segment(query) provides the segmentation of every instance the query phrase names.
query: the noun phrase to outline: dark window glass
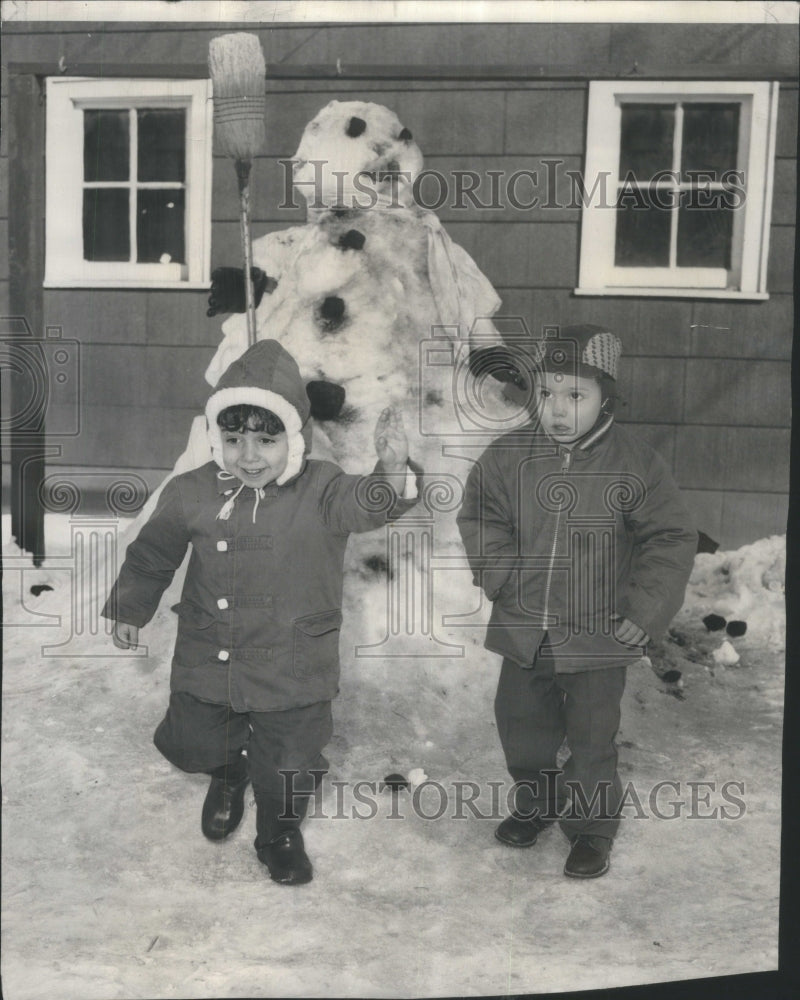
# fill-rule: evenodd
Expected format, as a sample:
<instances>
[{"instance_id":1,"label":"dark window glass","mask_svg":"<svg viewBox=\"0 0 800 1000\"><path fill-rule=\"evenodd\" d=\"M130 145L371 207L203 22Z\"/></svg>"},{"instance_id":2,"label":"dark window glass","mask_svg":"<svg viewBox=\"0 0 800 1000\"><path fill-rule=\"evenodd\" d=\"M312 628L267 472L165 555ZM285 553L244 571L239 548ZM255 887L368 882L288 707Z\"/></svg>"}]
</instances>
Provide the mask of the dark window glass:
<instances>
[{"instance_id":1,"label":"dark window glass","mask_svg":"<svg viewBox=\"0 0 800 1000\"><path fill-rule=\"evenodd\" d=\"M83 252L85 260L96 261L128 261L130 257L129 214L129 193L127 189L104 188L98 189L84 189L83 198Z\"/></svg>"},{"instance_id":2,"label":"dark window glass","mask_svg":"<svg viewBox=\"0 0 800 1000\"><path fill-rule=\"evenodd\" d=\"M89 182L94 181L127 181L129 177L129 116L128 111L84 110L84 180Z\"/></svg>"},{"instance_id":3,"label":"dark window glass","mask_svg":"<svg viewBox=\"0 0 800 1000\"><path fill-rule=\"evenodd\" d=\"M738 104L704 103L692 103L684 105L684 115L681 170L714 172L718 180L725 171L736 169L737 163L739 121L740 108Z\"/></svg>"},{"instance_id":4,"label":"dark window glass","mask_svg":"<svg viewBox=\"0 0 800 1000\"><path fill-rule=\"evenodd\" d=\"M729 269L731 265L731 249L733 212L724 203L725 196L723 192L704 193L702 202L698 204L697 193L692 199L689 192L684 192L678 218L677 265L685 267L716 267Z\"/></svg>"},{"instance_id":5,"label":"dark window glass","mask_svg":"<svg viewBox=\"0 0 800 1000\"><path fill-rule=\"evenodd\" d=\"M185 110L159 109L139 109L138 113L138 180L143 182L158 181L171 181L183 183L185 179Z\"/></svg>"},{"instance_id":6,"label":"dark window glass","mask_svg":"<svg viewBox=\"0 0 800 1000\"><path fill-rule=\"evenodd\" d=\"M642 182L648 181L659 171L670 170L672 166L675 106L663 104L636 104L621 105L621 140L619 178L623 179L631 173Z\"/></svg>"},{"instance_id":7,"label":"dark window glass","mask_svg":"<svg viewBox=\"0 0 800 1000\"><path fill-rule=\"evenodd\" d=\"M184 226L185 211L183 190L171 190L139 189L138 194L137 229L138 261L145 263L160 262L163 255L168 255L169 260L174 263L185 263L185 249Z\"/></svg>"},{"instance_id":8,"label":"dark window glass","mask_svg":"<svg viewBox=\"0 0 800 1000\"><path fill-rule=\"evenodd\" d=\"M615 257L615 266L669 266L670 228L671 212L655 202L646 189L640 189L634 193L629 190L624 193L617 207Z\"/></svg>"}]
</instances>

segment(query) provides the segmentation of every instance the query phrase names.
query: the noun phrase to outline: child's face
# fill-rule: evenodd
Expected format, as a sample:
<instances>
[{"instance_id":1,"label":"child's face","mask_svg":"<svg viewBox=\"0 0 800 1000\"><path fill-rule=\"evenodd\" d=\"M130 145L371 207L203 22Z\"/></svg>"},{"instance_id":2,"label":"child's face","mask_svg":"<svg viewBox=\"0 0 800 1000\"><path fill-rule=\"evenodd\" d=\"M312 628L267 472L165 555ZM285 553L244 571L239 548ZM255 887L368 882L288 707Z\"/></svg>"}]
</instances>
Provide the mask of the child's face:
<instances>
[{"instance_id":1,"label":"child's face","mask_svg":"<svg viewBox=\"0 0 800 1000\"><path fill-rule=\"evenodd\" d=\"M277 479L286 468L288 457L288 438L285 431L271 436L267 432L247 429L242 432L222 431L222 457L225 470L235 476L245 484L254 488L261 488Z\"/></svg>"},{"instance_id":2,"label":"child's face","mask_svg":"<svg viewBox=\"0 0 800 1000\"><path fill-rule=\"evenodd\" d=\"M568 374L544 372L537 376L537 410L543 430L556 441L566 444L576 441L591 429L599 416L602 404L602 394L600 384L594 379Z\"/></svg>"}]
</instances>

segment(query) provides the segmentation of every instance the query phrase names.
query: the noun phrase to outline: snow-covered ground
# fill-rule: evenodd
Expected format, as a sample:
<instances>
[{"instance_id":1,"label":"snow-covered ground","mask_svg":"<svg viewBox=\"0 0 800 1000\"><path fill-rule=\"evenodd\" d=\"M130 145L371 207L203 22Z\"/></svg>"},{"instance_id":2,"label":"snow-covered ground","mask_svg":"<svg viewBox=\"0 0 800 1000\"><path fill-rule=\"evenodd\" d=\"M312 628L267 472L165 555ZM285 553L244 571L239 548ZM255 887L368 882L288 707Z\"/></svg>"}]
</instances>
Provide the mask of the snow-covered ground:
<instances>
[{"instance_id":1,"label":"snow-covered ground","mask_svg":"<svg viewBox=\"0 0 800 1000\"><path fill-rule=\"evenodd\" d=\"M4 517L2 976L6 1000L275 996L409 996L517 994L696 978L777 968L781 740L784 644L784 538L775 536L734 551L698 556L685 604L652 664L630 668L619 739L621 776L628 789L627 820L614 847L610 875L587 883L563 878L567 843L555 827L527 852L505 848L492 837L508 788L491 707L499 662L483 649L480 627L437 625L438 640L454 644L452 657L353 657L353 646L377 640L344 630L342 692L335 705L336 732L328 752L332 768L315 812L304 828L316 878L308 887L286 888L272 883L252 850L255 810L250 796L244 822L228 842L213 845L200 834L199 817L207 780L171 769L150 739L167 703L176 581L143 637L148 650L123 656L94 619L108 526L74 525L63 515L47 517L48 562L35 570L10 541ZM409 775L430 780L393 796L378 785L390 771ZM709 631L701 620L710 613L748 623L744 636ZM349 606L372 599L350 577ZM77 589L77 562L94 566ZM72 604L75 589L89 598Z\"/></svg>"}]
</instances>

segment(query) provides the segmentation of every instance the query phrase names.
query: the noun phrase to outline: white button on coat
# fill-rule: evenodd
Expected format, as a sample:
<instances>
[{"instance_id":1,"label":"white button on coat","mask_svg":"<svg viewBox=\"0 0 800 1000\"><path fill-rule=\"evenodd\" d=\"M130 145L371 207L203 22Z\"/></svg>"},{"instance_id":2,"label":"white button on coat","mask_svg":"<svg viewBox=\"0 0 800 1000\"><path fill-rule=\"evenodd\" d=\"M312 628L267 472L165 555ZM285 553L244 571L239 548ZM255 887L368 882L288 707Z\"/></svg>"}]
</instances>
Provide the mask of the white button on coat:
<instances>
[{"instance_id":1,"label":"white button on coat","mask_svg":"<svg viewBox=\"0 0 800 1000\"><path fill-rule=\"evenodd\" d=\"M217 605L219 609L224 610L228 609L229 603L226 598L221 598L217 600Z\"/></svg>"},{"instance_id":2,"label":"white button on coat","mask_svg":"<svg viewBox=\"0 0 800 1000\"><path fill-rule=\"evenodd\" d=\"M222 661L227 661L230 656L229 652L226 650L220 650L218 654L218 659Z\"/></svg>"},{"instance_id":3,"label":"white button on coat","mask_svg":"<svg viewBox=\"0 0 800 1000\"><path fill-rule=\"evenodd\" d=\"M226 540L219 540L216 545L217 551L224 552L228 550L228 544Z\"/></svg>"}]
</instances>

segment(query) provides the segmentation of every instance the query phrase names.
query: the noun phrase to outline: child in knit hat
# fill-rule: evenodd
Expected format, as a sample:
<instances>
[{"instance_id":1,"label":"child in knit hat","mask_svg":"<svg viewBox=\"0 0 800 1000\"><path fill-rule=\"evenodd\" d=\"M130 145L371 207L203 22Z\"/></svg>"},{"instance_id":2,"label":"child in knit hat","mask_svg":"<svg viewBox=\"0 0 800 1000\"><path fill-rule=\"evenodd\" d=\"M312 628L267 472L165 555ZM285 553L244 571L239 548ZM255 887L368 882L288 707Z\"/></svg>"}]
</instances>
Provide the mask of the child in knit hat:
<instances>
[{"instance_id":1,"label":"child in knit hat","mask_svg":"<svg viewBox=\"0 0 800 1000\"><path fill-rule=\"evenodd\" d=\"M493 604L484 645L503 657L495 705L498 730L515 793L513 810L494 832L498 840L513 847L531 847L543 829L557 817L572 846L563 872L569 876L586 879L606 874L622 796L615 743L627 665L641 658L651 638L657 638L681 606L696 550L697 534L666 465L633 428L615 426L613 413L620 340L599 325L562 327L558 336L536 342L528 375L536 412L531 422L493 442L470 471L458 523L475 581ZM557 754L565 738L570 754L562 770L557 767Z\"/></svg>"},{"instance_id":2,"label":"child in knit hat","mask_svg":"<svg viewBox=\"0 0 800 1000\"><path fill-rule=\"evenodd\" d=\"M372 530L401 515L417 501L403 498L410 461L401 419L388 409L380 415L375 429L376 469L368 476L347 475L333 463L305 458L310 441L309 401L297 364L277 341L263 340L251 347L227 369L207 403L206 412L213 462L168 480L153 514L130 547L103 614L114 621L114 643L121 649L137 646L139 629L152 619L162 595L191 545L191 553L180 603L173 608L180 619L171 672L171 696L166 716L155 732L155 744L164 756L183 771L208 773L211 779L202 812L202 832L215 842L230 836L242 818L246 785L252 780L257 809L255 850L275 881L285 884L307 883L313 876L300 828L310 797L328 766L322 751L332 735L331 701L338 691L343 562L349 533Z\"/></svg>"}]
</instances>

